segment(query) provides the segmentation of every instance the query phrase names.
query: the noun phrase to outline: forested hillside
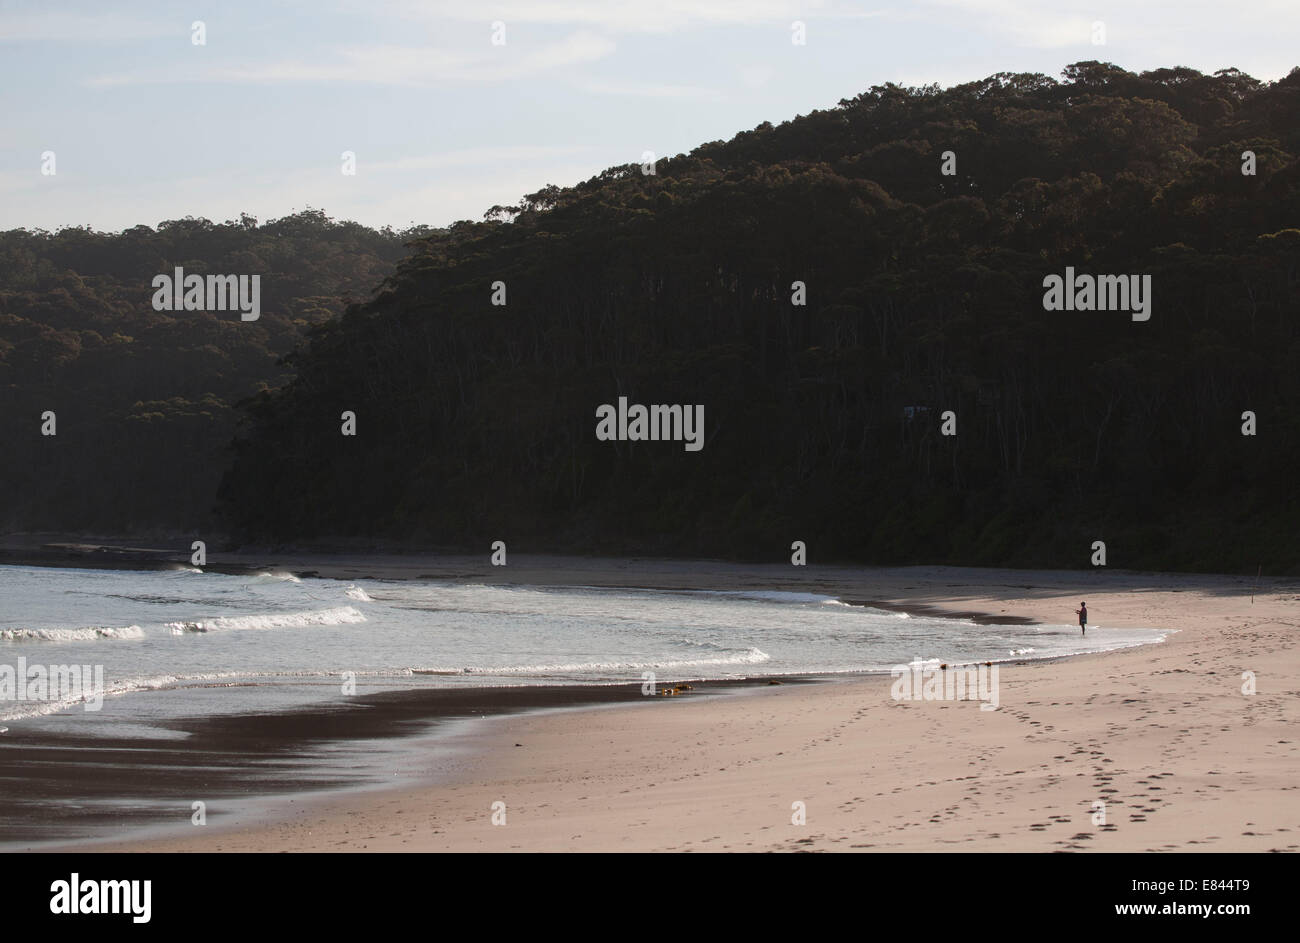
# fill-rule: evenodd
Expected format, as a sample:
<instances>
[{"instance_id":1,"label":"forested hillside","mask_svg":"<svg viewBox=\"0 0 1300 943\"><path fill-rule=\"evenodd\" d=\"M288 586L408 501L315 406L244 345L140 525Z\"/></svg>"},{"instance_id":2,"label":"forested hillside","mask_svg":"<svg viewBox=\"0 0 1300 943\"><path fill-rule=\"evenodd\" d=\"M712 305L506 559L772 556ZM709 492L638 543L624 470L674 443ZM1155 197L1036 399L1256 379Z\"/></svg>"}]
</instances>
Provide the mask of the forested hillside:
<instances>
[{"instance_id":1,"label":"forested hillside","mask_svg":"<svg viewBox=\"0 0 1300 943\"><path fill-rule=\"evenodd\" d=\"M3 310L42 327L22 356L8 321L0 343L6 390L18 391L27 451L42 402L26 385L84 361L59 393L86 390L126 405L95 429L133 474L94 482L69 520L145 506L197 508L212 474L181 481L172 463L213 445L197 427L178 455L148 434L155 423L184 429L183 413L223 413L235 389L255 389L219 495L220 524L237 540L266 544L360 538L483 551L497 538L517 552L674 553L782 561L796 539L807 542L810 561L1087 567L1093 540L1106 541L1109 566L1296 573L1300 422L1300 70L1270 85L1230 69L1209 76L1181 68L1134 74L1103 63L1076 63L1061 78L1007 73L951 89L881 86L823 110L659 161L650 175L633 163L569 188L546 187L515 205L422 237L372 297L390 243L372 233L317 258L254 343L246 325L213 321L204 337L150 312L128 313L74 244L48 264L58 272L21 289L7 283ZM638 404L703 404L705 447L696 453L675 442L598 441L595 410L623 396ZM1070 266L1081 272L1151 275L1151 319L1135 322L1126 311L1045 311L1043 279ZM87 308L102 306L97 339L74 341L57 321L61 304ZM20 469L24 487L57 489L69 463L49 451ZM150 323L167 372L128 369L128 352ZM310 324L286 386L273 358ZM255 263L218 262L192 246L164 256L255 272ZM332 299L350 291L355 301L336 319ZM341 435L342 412L356 413L356 436ZM1244 411L1257 414L1257 435L1242 435ZM940 434L943 412L955 414L956 436ZM806 305L792 304L793 282L806 285ZM237 354L249 342L265 352L262 361ZM1255 153L1255 174L1242 174L1244 150ZM6 236L6 267L22 238ZM493 305L495 282L504 283L506 305ZM941 173L949 150L957 172Z\"/></svg>"},{"instance_id":2,"label":"forested hillside","mask_svg":"<svg viewBox=\"0 0 1300 943\"><path fill-rule=\"evenodd\" d=\"M403 242L428 230L402 234L333 222L320 211L311 210L260 225L250 216L222 224L187 218L112 234L71 227L55 233L16 230L0 233L0 431L5 453L0 465L0 530L141 535L180 535L211 530L215 490L229 459L238 401L289 379L279 360L301 341L304 328L339 315L347 298L365 299L405 253ZM190 273L261 273L261 318L243 323L238 312L154 311L151 279L180 266ZM45 412L55 413L54 435L41 435Z\"/></svg>"},{"instance_id":3,"label":"forested hillside","mask_svg":"<svg viewBox=\"0 0 1300 943\"><path fill-rule=\"evenodd\" d=\"M658 162L654 175L619 166L573 189L550 188L422 242L375 299L316 329L289 387L260 397L223 492L225 510L242 535L261 539L376 534L440 543L603 552L652 551L784 559L793 540L806 540L812 560L1087 566L1093 540L1106 541L1109 566L1293 570L1297 560L1295 473L1300 455L1300 164L1300 70L1269 87L1231 69L1209 77L1184 68L1133 74L1102 63L1077 63L1058 82L1040 75L1001 75L953 89L877 87L836 107ZM625 394L632 402L705 404L707 446L698 453L667 442L600 442L595 435L595 409ZM1151 320L1116 312L1044 311L1042 279L1071 265L1088 272L1152 275ZM356 411L358 436L340 435L340 411ZM941 436L940 413L954 411L958 435ZM1257 413L1258 435L1242 436L1244 411ZM954 151L957 174L941 175L941 152ZM794 281L807 284L807 306L791 304ZM508 288L505 307L490 304L495 281ZM1242 175L1244 150L1256 153L1257 173Z\"/></svg>"}]
</instances>

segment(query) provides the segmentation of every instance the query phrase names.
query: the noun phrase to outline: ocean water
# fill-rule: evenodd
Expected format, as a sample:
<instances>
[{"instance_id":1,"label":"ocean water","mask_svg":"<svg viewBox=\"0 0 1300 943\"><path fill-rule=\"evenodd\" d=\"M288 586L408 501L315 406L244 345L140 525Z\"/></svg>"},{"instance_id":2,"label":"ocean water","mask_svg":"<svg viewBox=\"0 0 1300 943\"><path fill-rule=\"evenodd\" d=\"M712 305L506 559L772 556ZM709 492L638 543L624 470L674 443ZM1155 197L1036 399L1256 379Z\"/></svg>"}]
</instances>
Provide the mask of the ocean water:
<instances>
[{"instance_id":1,"label":"ocean water","mask_svg":"<svg viewBox=\"0 0 1300 943\"><path fill-rule=\"evenodd\" d=\"M416 687L640 683L649 671L660 681L883 671L918 658L956 663L1020 660L1093 652L1160 641L1166 631L1093 627L1083 639L1074 625L980 625L964 620L900 614L810 593L771 591L689 591L461 584L445 582L299 579L289 574L225 575L192 569L125 571L1 566L0 571L0 667L86 665L102 670L106 695L101 710L90 712L78 698L19 700L0 694L0 731L21 725L82 730L87 722L166 738L168 718L271 711L342 700L350 677L359 693Z\"/></svg>"}]
</instances>

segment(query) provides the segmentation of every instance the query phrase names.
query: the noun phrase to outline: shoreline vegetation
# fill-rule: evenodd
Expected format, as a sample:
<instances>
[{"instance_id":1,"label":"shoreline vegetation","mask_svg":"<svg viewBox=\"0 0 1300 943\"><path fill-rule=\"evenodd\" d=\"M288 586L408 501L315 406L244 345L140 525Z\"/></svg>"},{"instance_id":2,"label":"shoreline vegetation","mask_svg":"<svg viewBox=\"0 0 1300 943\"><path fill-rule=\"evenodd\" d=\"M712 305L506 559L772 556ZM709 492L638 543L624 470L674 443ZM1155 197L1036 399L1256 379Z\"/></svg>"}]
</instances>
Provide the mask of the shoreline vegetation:
<instances>
[{"instance_id":1,"label":"shoreline vegetation","mask_svg":"<svg viewBox=\"0 0 1300 943\"><path fill-rule=\"evenodd\" d=\"M0 232L0 437L11 450L0 471L0 533L83 530L135 535L171 533L264 547L352 539L467 552L501 538L518 550L749 559L802 540L813 557L873 565L1076 566L1103 544L1110 566L1161 571L1294 573L1300 502L1291 485L1300 457L1300 373L1294 370L1300 234L1300 69L1269 83L1228 67L1209 74L1182 67L1137 72L1088 60L1051 76L1005 72L949 88L879 85L823 108L643 165L615 165L572 187L551 186L443 229L375 230L309 210L279 220L172 220L111 234L82 229ZM180 267L202 278L261 278L260 318L244 323L236 311L153 311L151 281ZM696 411L687 443L604 437L597 410L620 401ZM1072 284L1060 307L1042 289L1064 271ZM1095 309L1127 305L1140 285L1142 313Z\"/></svg>"}]
</instances>

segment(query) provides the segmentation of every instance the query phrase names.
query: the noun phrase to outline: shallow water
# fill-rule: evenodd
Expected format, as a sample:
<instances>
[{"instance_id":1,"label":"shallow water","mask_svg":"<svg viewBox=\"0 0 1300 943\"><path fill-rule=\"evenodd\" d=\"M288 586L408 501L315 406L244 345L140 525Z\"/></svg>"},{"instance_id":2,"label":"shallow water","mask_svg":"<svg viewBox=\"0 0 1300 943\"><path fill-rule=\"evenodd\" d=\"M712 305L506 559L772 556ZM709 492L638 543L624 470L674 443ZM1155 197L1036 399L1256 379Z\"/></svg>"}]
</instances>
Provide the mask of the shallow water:
<instances>
[{"instance_id":1,"label":"shallow water","mask_svg":"<svg viewBox=\"0 0 1300 943\"><path fill-rule=\"evenodd\" d=\"M299 579L287 573L228 575L195 570L129 571L0 566L0 726L33 725L50 729L103 730L104 723L130 727L138 735L175 736L161 724L174 718L277 710L333 702L352 694L431 686L502 686L641 682L652 672L658 681L883 671L918 658L956 663L1044 658L1132 646L1163 639L1165 630L1094 628L1085 638L1071 625L1003 625L887 611L810 593L775 591L686 591L465 584L451 582ZM23 669L85 666L87 687L101 670L105 695L100 710L68 690L15 689Z\"/></svg>"}]
</instances>

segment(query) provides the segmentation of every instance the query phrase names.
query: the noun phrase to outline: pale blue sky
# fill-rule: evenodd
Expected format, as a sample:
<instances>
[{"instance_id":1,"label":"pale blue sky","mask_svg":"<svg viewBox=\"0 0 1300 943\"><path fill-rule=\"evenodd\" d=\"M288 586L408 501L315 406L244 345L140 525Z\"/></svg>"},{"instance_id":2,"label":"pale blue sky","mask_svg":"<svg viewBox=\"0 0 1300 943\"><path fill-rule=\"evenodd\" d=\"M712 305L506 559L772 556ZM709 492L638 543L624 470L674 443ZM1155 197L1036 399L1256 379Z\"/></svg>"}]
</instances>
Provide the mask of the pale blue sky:
<instances>
[{"instance_id":1,"label":"pale blue sky","mask_svg":"<svg viewBox=\"0 0 1300 943\"><path fill-rule=\"evenodd\" d=\"M311 205L336 218L399 227L481 218L488 208L550 184L571 185L615 164L673 155L769 121L778 123L885 82L950 85L1002 71L1034 71L1058 77L1065 64L1091 58L1137 71L1181 64L1209 72L1233 66L1269 81L1300 65L1300 0L1097 0L919 0L875 3L832 0L514 0L478 2L427 0L202 0L198 2L36 2L0 0L0 229L89 225L105 231L191 215L222 221L245 211L265 221ZM190 25L200 19L206 26L206 46L193 45ZM357 175L342 175L340 154L355 151ZM57 175L41 175L41 154L55 152ZM807 44L791 44L791 23L806 23ZM1106 46L1092 45L1091 24L1105 22ZM491 44L493 21L505 23L505 46Z\"/></svg>"}]
</instances>

